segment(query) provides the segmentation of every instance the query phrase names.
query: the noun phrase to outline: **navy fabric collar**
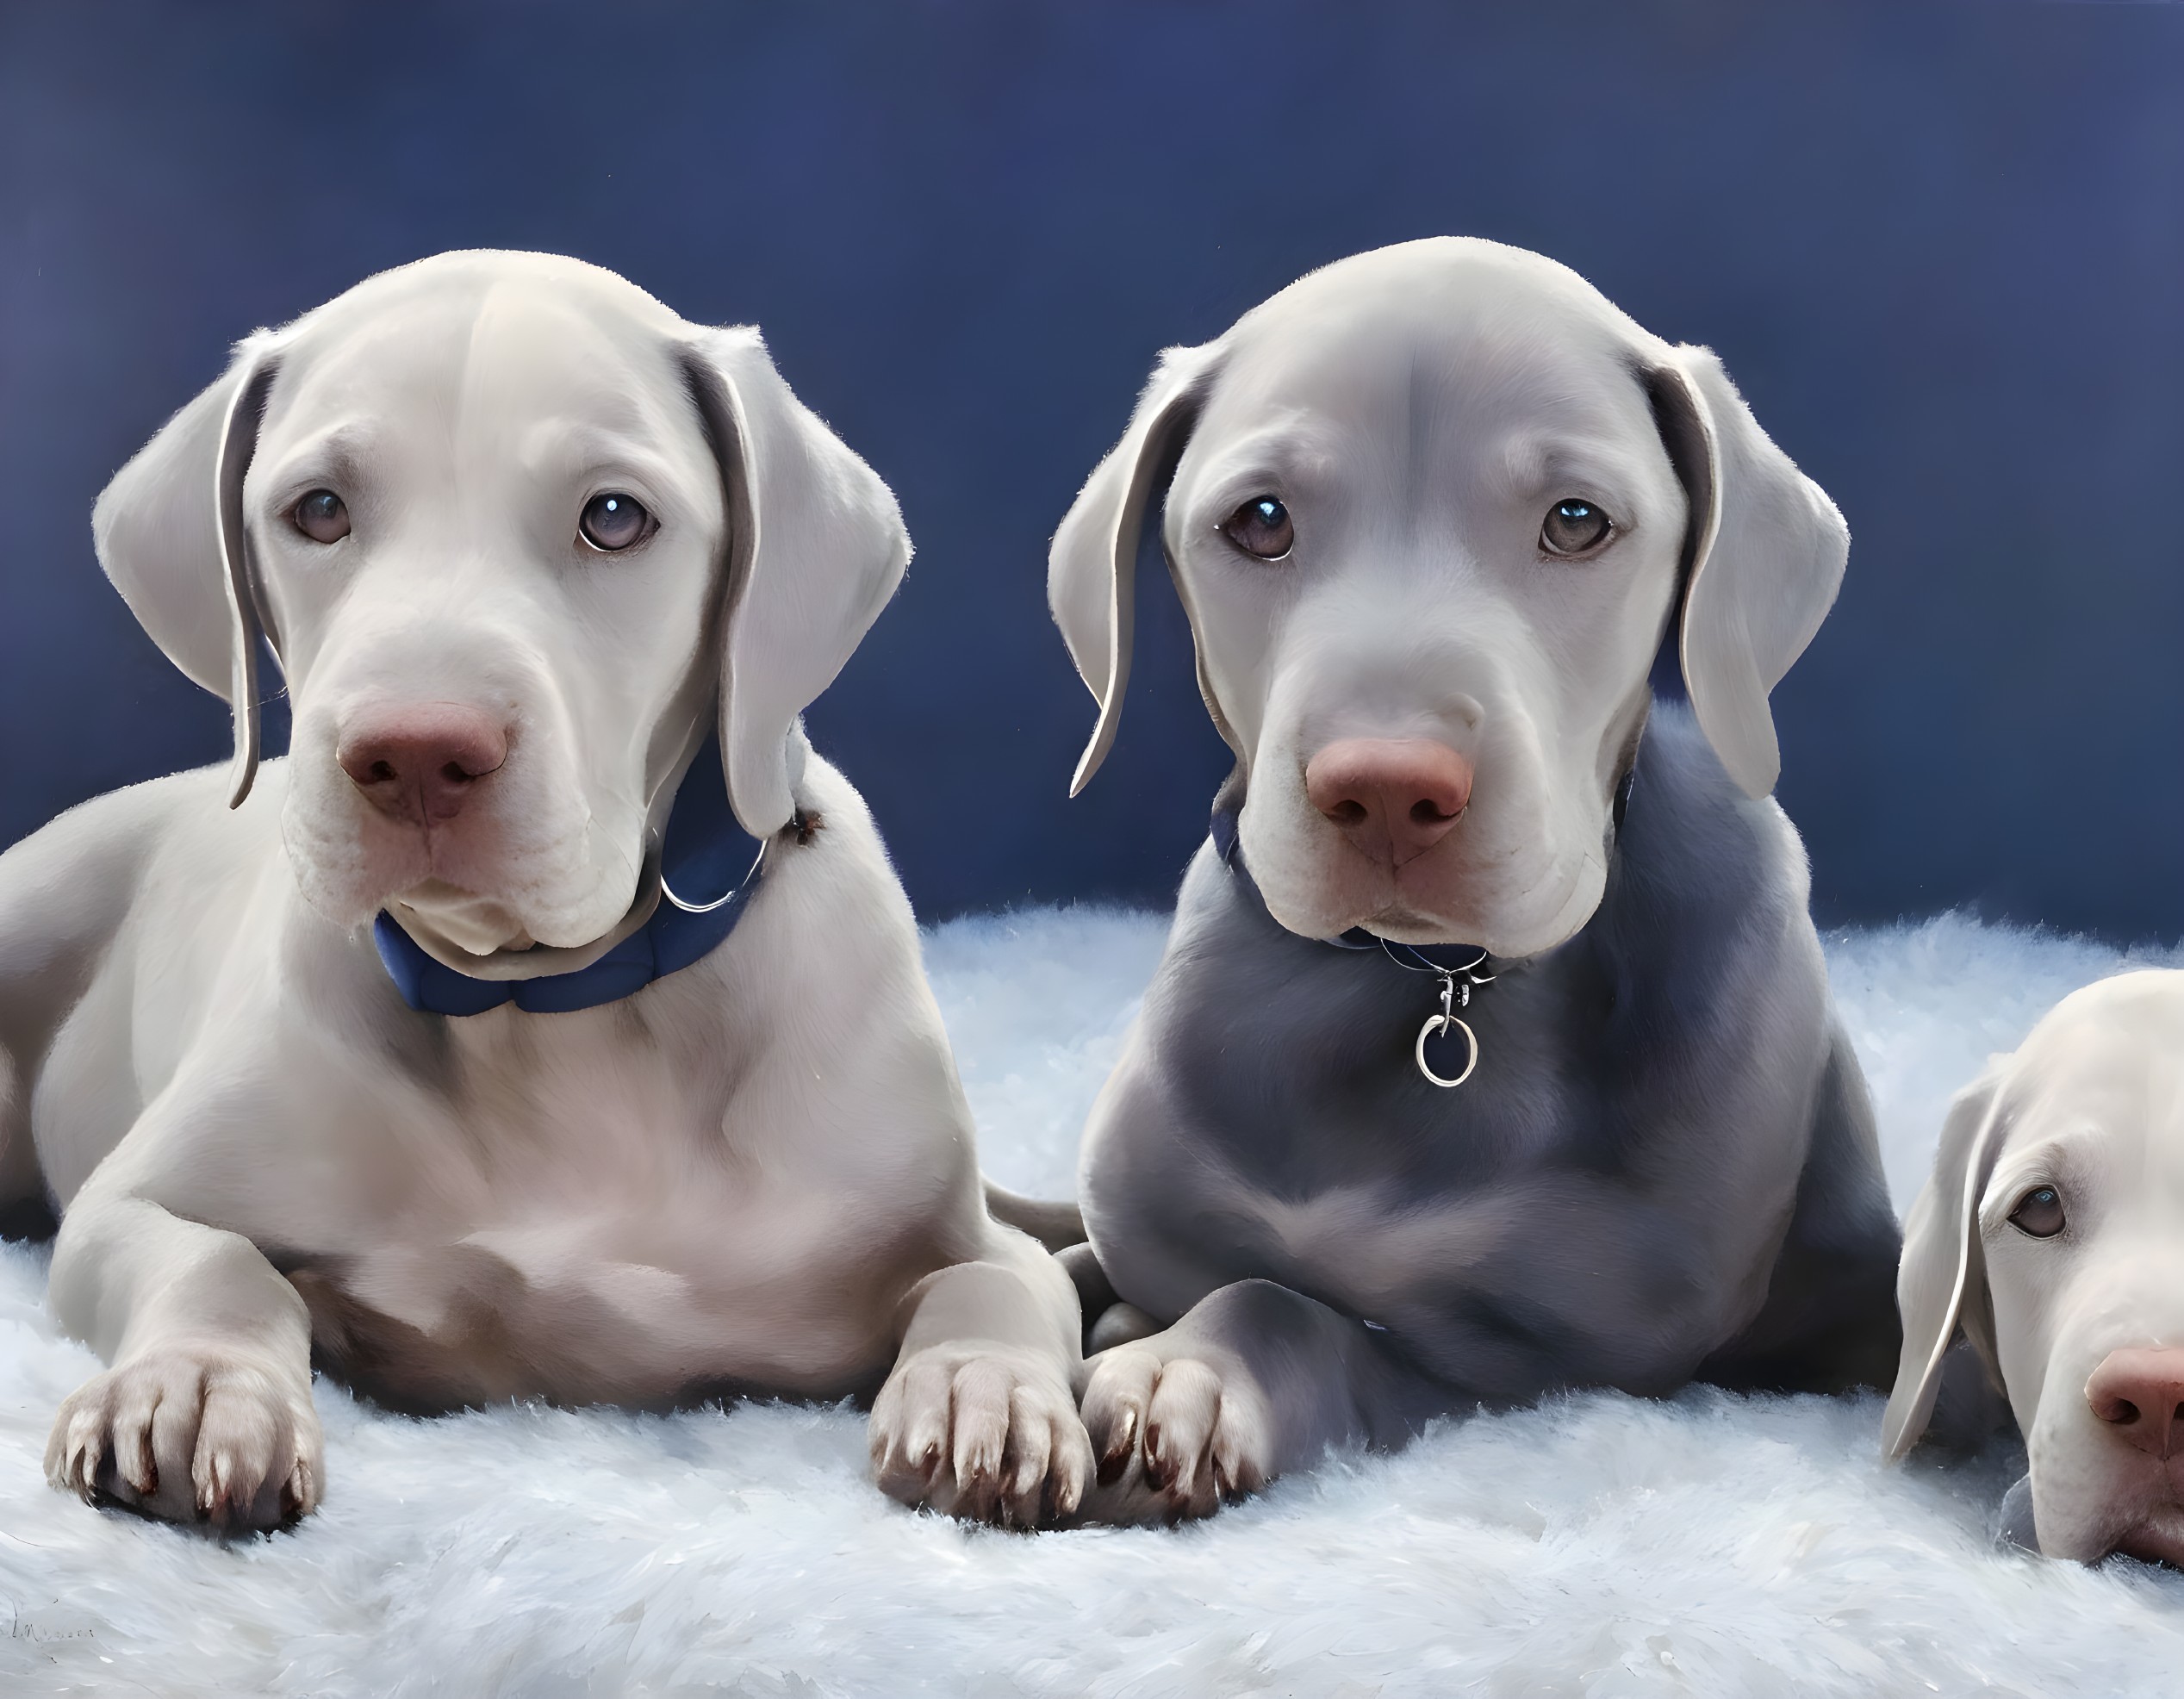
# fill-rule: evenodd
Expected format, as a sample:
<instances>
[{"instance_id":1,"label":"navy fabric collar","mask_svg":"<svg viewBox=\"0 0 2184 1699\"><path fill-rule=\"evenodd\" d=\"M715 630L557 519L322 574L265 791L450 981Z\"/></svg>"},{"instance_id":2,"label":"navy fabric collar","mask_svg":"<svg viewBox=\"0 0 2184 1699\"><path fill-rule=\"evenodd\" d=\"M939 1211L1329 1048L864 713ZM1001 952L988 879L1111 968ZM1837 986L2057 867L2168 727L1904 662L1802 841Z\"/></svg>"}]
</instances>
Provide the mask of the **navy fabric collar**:
<instances>
[{"instance_id":1,"label":"navy fabric collar","mask_svg":"<svg viewBox=\"0 0 2184 1699\"><path fill-rule=\"evenodd\" d=\"M615 1002L705 957L722 943L736 926L759 881L750 874L763 845L742 830L727 805L717 749L712 743L698 755L672 807L662 857L663 875L686 900L703 905L726 890L732 894L717 909L695 914L676 907L663 896L649 921L590 965L575 972L513 980L477 979L460 973L433 959L383 910L374 921L373 936L381 961L408 1005L421 1012L457 1017L479 1014L507 1004L533 1013L570 1012Z\"/></svg>"}]
</instances>

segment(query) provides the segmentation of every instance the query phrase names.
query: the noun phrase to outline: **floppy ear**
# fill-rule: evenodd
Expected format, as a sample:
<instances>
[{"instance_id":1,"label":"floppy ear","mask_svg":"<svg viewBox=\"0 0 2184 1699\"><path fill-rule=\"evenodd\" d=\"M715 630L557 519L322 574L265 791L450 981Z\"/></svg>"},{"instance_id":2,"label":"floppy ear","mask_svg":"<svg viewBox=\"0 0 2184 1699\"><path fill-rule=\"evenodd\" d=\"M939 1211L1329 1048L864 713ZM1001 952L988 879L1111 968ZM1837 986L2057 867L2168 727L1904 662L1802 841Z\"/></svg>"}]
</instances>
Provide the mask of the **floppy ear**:
<instances>
[{"instance_id":1,"label":"floppy ear","mask_svg":"<svg viewBox=\"0 0 2184 1699\"><path fill-rule=\"evenodd\" d=\"M1098 720L1071 781L1070 795L1080 793L1106 757L1117 734L1133 646L1136 564L1145 514L1156 493L1166 489L1197 420L1217 345L1167 350L1143 392L1122 440L1095 468L1055 534L1049 554L1048 603L1078 671L1098 705Z\"/></svg>"},{"instance_id":2,"label":"floppy ear","mask_svg":"<svg viewBox=\"0 0 2184 1699\"><path fill-rule=\"evenodd\" d=\"M230 807L238 806L252 789L259 750L258 653L263 634L243 518L242 492L276 363L273 340L263 332L238 345L227 372L177 414L111 480L96 501L92 518L95 547L103 567L140 622L171 661L193 681L232 704L235 747L230 773Z\"/></svg>"},{"instance_id":3,"label":"floppy ear","mask_svg":"<svg viewBox=\"0 0 2184 1699\"><path fill-rule=\"evenodd\" d=\"M1903 1336L1898 1373L1883 1416L1883 1456L1893 1461L1906 1453L1926 1430L1941 1386L1944 1362L1960 1326L1992 1369L1995 1355L1984 1264L1976 1223L1978 1204L2000 1153L1998 1105L2007 1058L1997 1057L1984 1075L1957 1095L1946 1118L1930 1178L1909 1211L1897 1285Z\"/></svg>"},{"instance_id":4,"label":"floppy ear","mask_svg":"<svg viewBox=\"0 0 2184 1699\"><path fill-rule=\"evenodd\" d=\"M687 370L719 460L727 496L729 532L720 686L720 737L728 796L737 819L754 837L767 837L787 824L793 812L789 744L799 717L837 676L899 584L912 551L895 498L878 476L797 400L777 372L756 328L739 327L701 333L689 345Z\"/></svg>"},{"instance_id":5,"label":"floppy ear","mask_svg":"<svg viewBox=\"0 0 2184 1699\"><path fill-rule=\"evenodd\" d=\"M1835 599L1845 565L1849 539L1845 521L1828 497L1762 431L1710 349L1685 345L1647 375L1657 423L1688 497L1687 574L1680 642L1682 668L1696 717L1731 777L1754 799L1771 792L1781 761L1767 697L1810 642Z\"/></svg>"}]
</instances>

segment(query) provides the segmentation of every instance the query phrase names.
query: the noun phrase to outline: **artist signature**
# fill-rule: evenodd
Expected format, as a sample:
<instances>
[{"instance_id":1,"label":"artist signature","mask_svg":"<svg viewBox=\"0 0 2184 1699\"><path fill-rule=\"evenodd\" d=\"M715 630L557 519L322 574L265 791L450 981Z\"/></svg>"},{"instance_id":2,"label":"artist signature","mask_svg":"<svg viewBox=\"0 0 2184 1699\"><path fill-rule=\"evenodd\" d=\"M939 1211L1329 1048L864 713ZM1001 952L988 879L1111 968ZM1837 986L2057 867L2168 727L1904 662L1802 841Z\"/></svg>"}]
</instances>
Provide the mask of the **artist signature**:
<instances>
[{"instance_id":1,"label":"artist signature","mask_svg":"<svg viewBox=\"0 0 2184 1699\"><path fill-rule=\"evenodd\" d=\"M95 1631L91 1627L44 1627L25 1616L20 1606L10 1606L6 1638L11 1640L42 1644L95 1638Z\"/></svg>"}]
</instances>

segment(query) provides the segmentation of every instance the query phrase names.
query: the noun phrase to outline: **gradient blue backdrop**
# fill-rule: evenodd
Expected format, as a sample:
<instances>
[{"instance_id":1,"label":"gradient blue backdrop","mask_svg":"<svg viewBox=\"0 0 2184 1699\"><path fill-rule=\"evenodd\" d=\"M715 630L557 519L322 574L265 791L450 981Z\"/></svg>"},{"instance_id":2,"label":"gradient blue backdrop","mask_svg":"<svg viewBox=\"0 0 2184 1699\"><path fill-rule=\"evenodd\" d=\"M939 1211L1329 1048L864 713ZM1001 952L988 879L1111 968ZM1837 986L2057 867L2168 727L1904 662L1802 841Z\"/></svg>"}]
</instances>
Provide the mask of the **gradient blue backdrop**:
<instances>
[{"instance_id":1,"label":"gradient blue backdrop","mask_svg":"<svg viewBox=\"0 0 2184 1699\"><path fill-rule=\"evenodd\" d=\"M1764 423L1848 513L1855 538L1845 594L1816 644L1776 696L1786 762L1780 794L1811 844L1823 919L1870 919L1949 906L2126 937L2184 934L2184 678L2175 661L2184 615L2184 9L2175 6L1253 3L408 4L125 5L80 0L0 10L0 843L96 791L224 755L225 711L167 668L96 570L86 515L104 478L221 366L231 339L311 307L372 271L448 246L560 249L619 269L694 319L761 322L789 380L899 492L919 553L905 588L812 723L875 807L915 899L929 916L1038 898L1167 899L1226 760L1198 704L1173 596L1157 594L1118 752L1083 800L1062 794L1092 710L1043 611L1044 544L1163 344L1202 339L1300 271L1354 250L1429 233L1470 232L1540 249L1576 266L1651 328L1719 348Z\"/></svg>"}]
</instances>

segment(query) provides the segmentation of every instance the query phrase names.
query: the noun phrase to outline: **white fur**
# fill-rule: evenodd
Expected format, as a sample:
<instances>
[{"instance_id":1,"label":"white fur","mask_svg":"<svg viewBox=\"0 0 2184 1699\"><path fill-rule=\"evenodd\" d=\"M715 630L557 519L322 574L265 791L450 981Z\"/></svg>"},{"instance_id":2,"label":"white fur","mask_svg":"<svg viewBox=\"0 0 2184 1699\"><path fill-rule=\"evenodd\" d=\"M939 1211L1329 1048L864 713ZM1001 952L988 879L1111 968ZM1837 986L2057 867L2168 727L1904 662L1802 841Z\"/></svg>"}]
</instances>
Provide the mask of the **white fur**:
<instances>
[{"instance_id":1,"label":"white fur","mask_svg":"<svg viewBox=\"0 0 2184 1699\"><path fill-rule=\"evenodd\" d=\"M2150 971L2119 975L2072 993L2047 1014L2015 1053L1995 1056L1952 1105L1930 1178L1909 1215L1901 1287L1907 1336L1884 1438L1892 1454L1907 1450L1928 1424L1944 1353L1962 1329L2007 1397L2029 1450L2031 1503L2039 1547L2050 1555L2092 1560L2119 1548L2184 1559L2184 1498L2170 1463L2132 1447L2094 1413L2088 1384L2112 1351L2184 1344L2184 972ZM2041 1239L2010 1225L2018 1204L2039 1186L2059 1192L2068 1225Z\"/></svg>"},{"instance_id":2,"label":"white fur","mask_svg":"<svg viewBox=\"0 0 2184 1699\"><path fill-rule=\"evenodd\" d=\"M231 369L116 476L95 517L102 560L154 636L193 678L235 692L238 768L161 779L84 805L0 856L0 1173L30 1195L28 1146L64 1212L51 1275L54 1312L111 1366L57 1403L47 1463L55 1486L115 1494L162 1515L264 1525L316 1505L327 1478L309 1386L314 1346L402 1400L436 1408L513 1395L656 1405L719 1384L824 1399L878 1390L870 1437L880 1484L902 1497L1021 1521L1073 1503L1090 1458L1067 1381L1079 1357L1074 1296L1056 1264L985 1211L968 1111L919 961L912 912L857 793L806 744L797 717L839 669L899 578L909 545L887 487L788 393L754 331L693 327L613 273L549 255L447 254L372 278L289 327L246 339ZM581 968L652 914L658 833L717 708L730 801L764 847L764 869L734 932L706 958L615 1003L561 1015L505 1007L450 1021L403 1005L365 930L383 906L432 955L480 978ZM506 727L507 756L450 818L392 818L370 803L335 756L360 719L452 707ZM256 769L251 667L262 615L295 704L292 755ZM659 526L625 554L588 549L579 516L605 492L634 495ZM314 542L289 517L304 493L324 488L346 503L349 534Z\"/></svg>"},{"instance_id":3,"label":"white fur","mask_svg":"<svg viewBox=\"0 0 2184 1699\"><path fill-rule=\"evenodd\" d=\"M509 1696L726 1691L747 1696L978 1696L1434 1699L1447 1694L2163 1694L2184 1662L2184 1578L2123 1561L2091 1571L1993 1547L1988 1522L2018 1463L2005 1447L1970 1468L1877 1461L1878 1399L1740 1399L1697 1389L1664 1403L1589 1394L1507 1416L1446 1422L1397 1457L1348 1459L1278 1482L1261 1497L1199 1528L1002 1535L900 1510L870 1491L855 1412L762 1404L663 1418L523 1406L422 1422L374 1414L322 1380L315 1386L333 1471L325 1508L294 1534L223 1547L187 1531L84 1512L44 1489L37 1462L50 1406L94 1365L43 1313L41 1254L0 1254L0 1688L27 1699L64 1691ZM1075 1136L1167 932L1166 918L1070 911L955 923L927 936L926 957L995 1177L1047 1193L1069 1174ZM1898 1202L1917 1190L1951 1092L2067 990L2125 963L2108 949L1947 919L1830 940L1835 991L1874 1088Z\"/></svg>"}]
</instances>

